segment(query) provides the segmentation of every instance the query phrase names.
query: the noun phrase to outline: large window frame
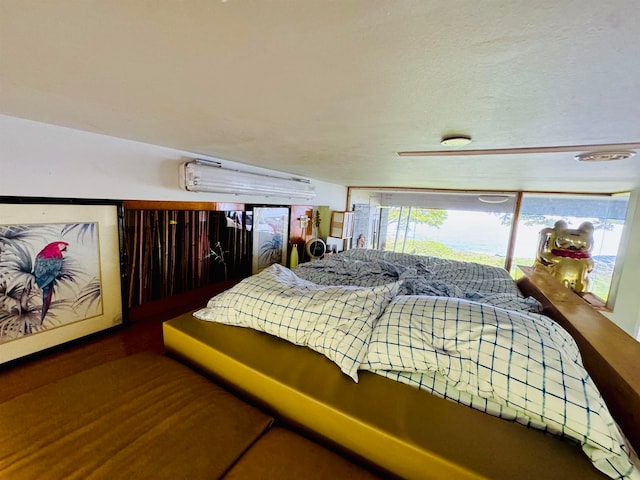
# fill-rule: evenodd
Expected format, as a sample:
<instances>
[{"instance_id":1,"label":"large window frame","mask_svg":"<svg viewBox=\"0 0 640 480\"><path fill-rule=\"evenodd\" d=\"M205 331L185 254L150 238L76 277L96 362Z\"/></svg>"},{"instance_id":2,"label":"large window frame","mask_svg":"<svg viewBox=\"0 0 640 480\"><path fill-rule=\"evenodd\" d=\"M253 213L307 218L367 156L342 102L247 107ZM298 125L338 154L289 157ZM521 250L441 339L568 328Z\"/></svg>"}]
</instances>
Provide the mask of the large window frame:
<instances>
[{"instance_id":1,"label":"large window frame","mask_svg":"<svg viewBox=\"0 0 640 480\"><path fill-rule=\"evenodd\" d=\"M362 187L349 187L348 192L347 204L353 207L357 205L377 208L394 206L406 208L399 214L395 213L399 225L403 220L409 225L406 215L410 215L410 207L436 209L441 208L454 210L471 204L473 198L482 197L499 201L501 197L507 198L505 204L496 210L512 216L509 228L509 237L504 260L504 266L515 278L521 274L514 263L516 246L518 239L518 228L523 217L530 215L530 211L522 212L523 201L527 210L527 202L536 197L544 199L565 199L569 204L571 199L584 199L595 204L610 202L618 197L623 197L624 207L628 208L629 192L613 193L579 193L557 192L449 190L428 189L382 188ZM616 292L619 267L620 244L618 244L612 274L608 284L608 298L606 303L591 293L586 299L596 307L612 310ZM366 226L356 215L357 232L354 232L351 248L355 248L358 237L367 237L367 245L375 249L379 234L380 224ZM614 221L624 221L625 212L617 208ZM606 218L599 207L597 213L594 206L593 218ZM471 210L478 207L473 206L466 209ZM497 211L488 207L486 211ZM568 211L562 215L569 215ZM550 217L554 214L548 213Z\"/></svg>"}]
</instances>

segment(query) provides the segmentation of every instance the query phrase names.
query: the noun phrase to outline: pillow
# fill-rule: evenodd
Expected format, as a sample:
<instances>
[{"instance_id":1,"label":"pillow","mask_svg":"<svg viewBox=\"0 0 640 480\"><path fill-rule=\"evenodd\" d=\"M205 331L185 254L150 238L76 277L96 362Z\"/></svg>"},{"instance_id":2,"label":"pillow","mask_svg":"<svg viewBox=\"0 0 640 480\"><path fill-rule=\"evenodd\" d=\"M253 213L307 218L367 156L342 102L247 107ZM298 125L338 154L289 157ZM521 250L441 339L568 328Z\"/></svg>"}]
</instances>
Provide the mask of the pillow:
<instances>
[{"instance_id":1,"label":"pillow","mask_svg":"<svg viewBox=\"0 0 640 480\"><path fill-rule=\"evenodd\" d=\"M363 361L374 322L397 293L400 284L394 283L373 287L337 286L322 286L299 278L290 270L278 264L274 264L261 272L244 280L230 289L212 298L205 308L193 313L199 319L256 329L279 337L298 345L306 346L324 355L338 365L342 371L358 382L357 371Z\"/></svg>"}]
</instances>

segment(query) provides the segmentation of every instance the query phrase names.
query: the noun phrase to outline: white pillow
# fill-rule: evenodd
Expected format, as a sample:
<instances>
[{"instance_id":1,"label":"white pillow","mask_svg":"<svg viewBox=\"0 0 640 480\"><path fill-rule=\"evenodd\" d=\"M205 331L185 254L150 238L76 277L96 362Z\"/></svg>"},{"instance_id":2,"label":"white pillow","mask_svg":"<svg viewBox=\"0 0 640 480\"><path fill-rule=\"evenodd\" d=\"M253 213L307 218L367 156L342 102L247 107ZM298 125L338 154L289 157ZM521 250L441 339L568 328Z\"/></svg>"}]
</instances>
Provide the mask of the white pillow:
<instances>
[{"instance_id":1,"label":"white pillow","mask_svg":"<svg viewBox=\"0 0 640 480\"><path fill-rule=\"evenodd\" d=\"M324 355L338 365L344 373L357 382L357 371L364 358L372 329L376 320L398 291L399 283L394 283L373 287L339 286L318 285L298 277L290 270L278 264L274 264L256 275L249 277L230 289L212 298L206 307L193 314L199 319L252 328L280 337L298 345L304 345Z\"/></svg>"}]
</instances>

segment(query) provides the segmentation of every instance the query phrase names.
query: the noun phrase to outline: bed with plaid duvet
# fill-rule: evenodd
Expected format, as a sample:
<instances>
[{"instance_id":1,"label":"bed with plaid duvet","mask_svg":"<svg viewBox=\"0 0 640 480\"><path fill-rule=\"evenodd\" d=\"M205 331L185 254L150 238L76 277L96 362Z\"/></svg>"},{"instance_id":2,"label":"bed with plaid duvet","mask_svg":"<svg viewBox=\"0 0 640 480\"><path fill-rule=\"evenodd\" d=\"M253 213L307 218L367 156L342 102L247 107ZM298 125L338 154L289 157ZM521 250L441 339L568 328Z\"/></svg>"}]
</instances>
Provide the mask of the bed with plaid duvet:
<instances>
[{"instance_id":1,"label":"bed with plaid duvet","mask_svg":"<svg viewBox=\"0 0 640 480\"><path fill-rule=\"evenodd\" d=\"M211 300L208 306L195 314L198 318L261 330L300 345L305 345L327 356L356 382L358 370L367 370L492 415L567 438L579 444L594 466L611 478L640 479L637 458L611 416L599 392L583 366L578 348L571 336L552 320L540 314L537 301L523 297L505 270L476 264L389 252L355 249L325 260L303 264L293 271L275 265Z\"/></svg>"}]
</instances>

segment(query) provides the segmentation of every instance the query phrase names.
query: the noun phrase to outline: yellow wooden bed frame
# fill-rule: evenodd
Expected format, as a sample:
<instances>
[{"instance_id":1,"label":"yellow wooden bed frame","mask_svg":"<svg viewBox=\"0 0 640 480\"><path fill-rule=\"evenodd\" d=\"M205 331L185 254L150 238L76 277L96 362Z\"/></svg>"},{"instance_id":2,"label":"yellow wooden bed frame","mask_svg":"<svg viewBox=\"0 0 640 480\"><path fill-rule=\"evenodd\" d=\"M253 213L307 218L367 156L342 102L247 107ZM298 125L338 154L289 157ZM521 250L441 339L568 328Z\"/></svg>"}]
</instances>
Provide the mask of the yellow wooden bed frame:
<instances>
[{"instance_id":1,"label":"yellow wooden bed frame","mask_svg":"<svg viewBox=\"0 0 640 480\"><path fill-rule=\"evenodd\" d=\"M578 479L605 478L590 462L578 445L566 440L485 414L369 372L359 372L360 382L356 384L320 354L258 331L201 321L188 313L164 323L164 339L167 352L206 372L233 389L246 395L278 417L305 430L386 471L404 478L532 478ZM524 268L525 277L518 282L522 290L535 296L543 303L545 310L573 334L583 353L584 362L609 404L613 414L632 443L637 442L640 382L639 373L632 368L631 358L638 359L639 344L548 274Z\"/></svg>"},{"instance_id":2,"label":"yellow wooden bed frame","mask_svg":"<svg viewBox=\"0 0 640 480\"><path fill-rule=\"evenodd\" d=\"M321 354L258 331L197 320L189 313L164 323L165 346L168 353L211 375L218 381L248 397L274 415L376 466L403 478L582 479L606 478L591 463L578 445L554 436L497 418L366 371L359 372L359 383L355 383Z\"/></svg>"},{"instance_id":3,"label":"yellow wooden bed frame","mask_svg":"<svg viewBox=\"0 0 640 480\"><path fill-rule=\"evenodd\" d=\"M404 478L580 479L605 478L590 462L579 446L567 440L494 417L366 371L359 372L360 381L357 385L323 356L311 350L254 330L201 321L187 313L163 324L166 353L180 358L248 397L278 417L386 471ZM524 276L518 283L522 291L541 300L547 314L563 325L575 338L582 352L584 363L607 401L614 417L637 450L640 431L640 369L635 369L632 362L640 357L640 344L547 273L523 267Z\"/></svg>"}]
</instances>

